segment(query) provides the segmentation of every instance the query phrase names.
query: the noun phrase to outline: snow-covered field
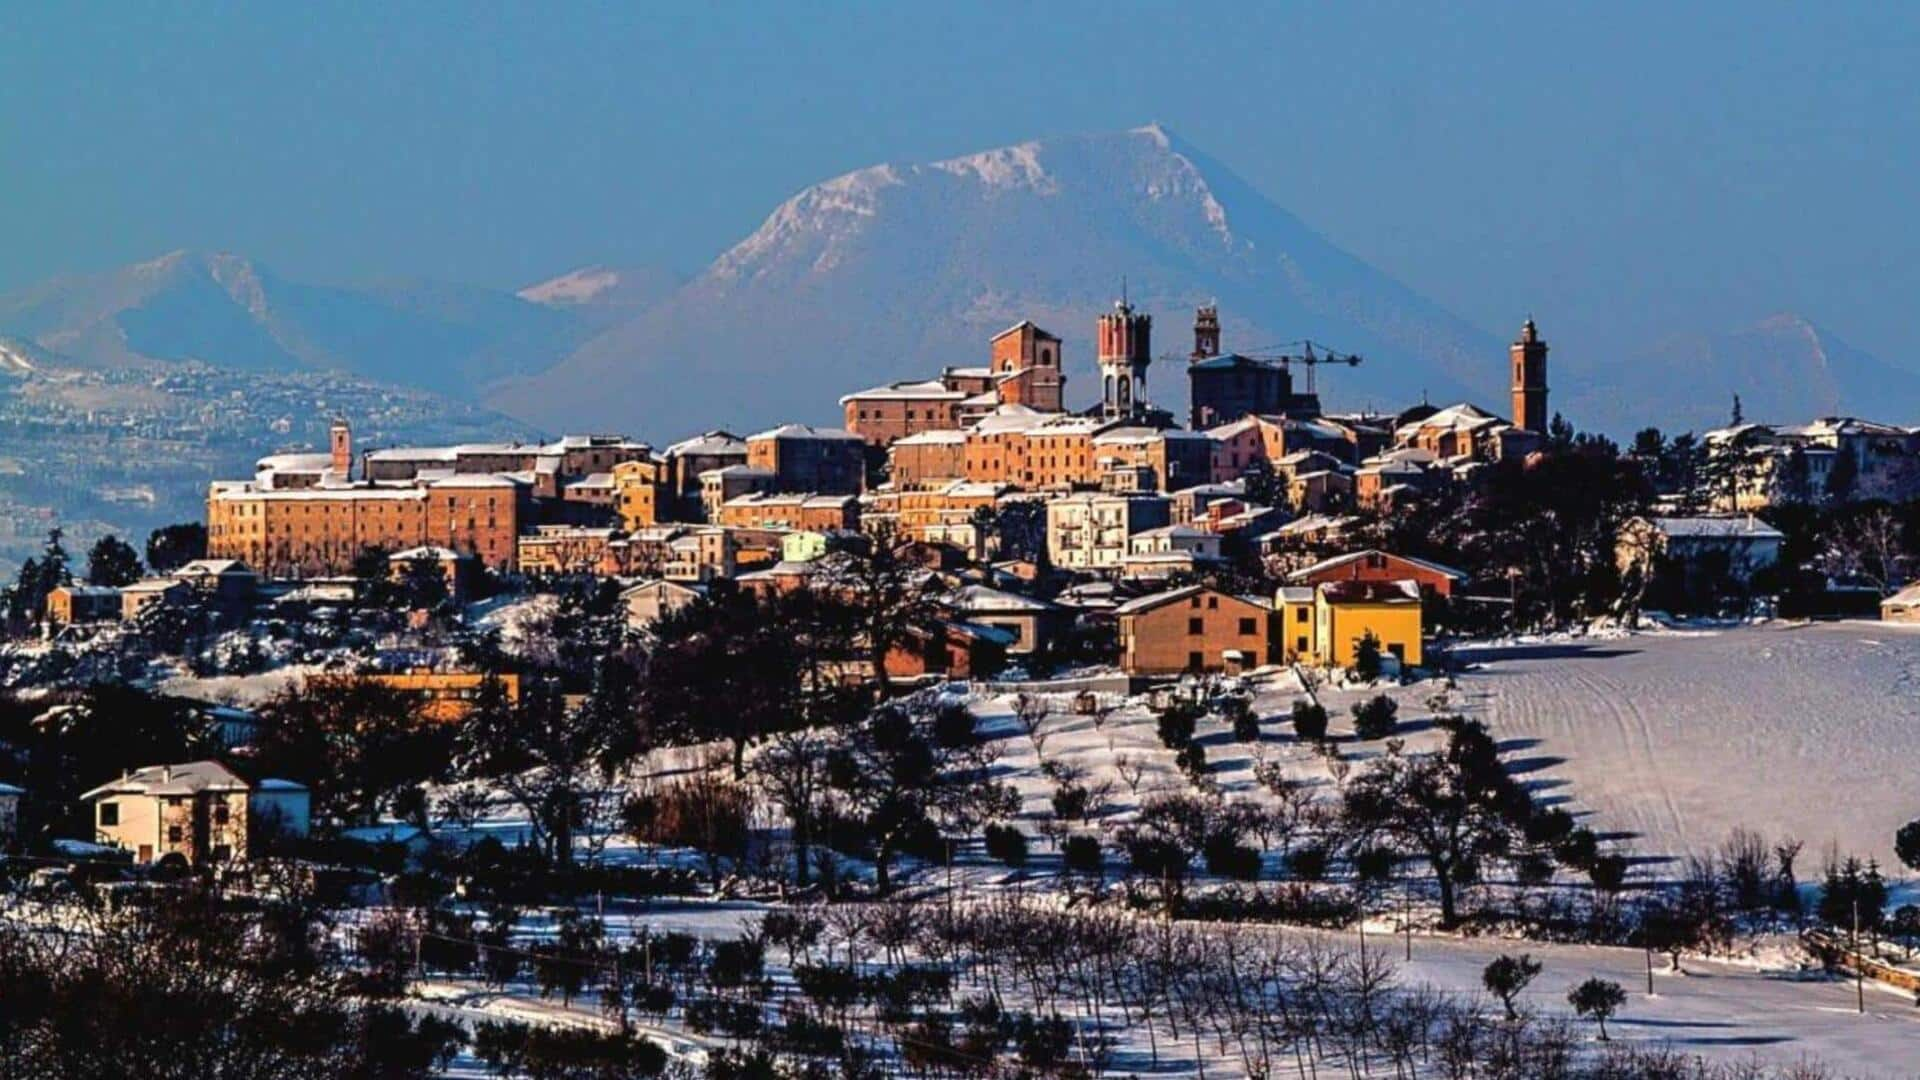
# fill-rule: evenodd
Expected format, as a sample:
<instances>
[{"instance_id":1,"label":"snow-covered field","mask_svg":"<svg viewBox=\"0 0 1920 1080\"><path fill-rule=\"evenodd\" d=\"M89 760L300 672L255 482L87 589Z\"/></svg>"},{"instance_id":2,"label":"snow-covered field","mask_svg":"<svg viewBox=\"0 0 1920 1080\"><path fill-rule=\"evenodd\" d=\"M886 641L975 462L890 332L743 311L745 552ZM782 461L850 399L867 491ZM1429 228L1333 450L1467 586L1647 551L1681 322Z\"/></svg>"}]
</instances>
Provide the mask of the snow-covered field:
<instances>
[{"instance_id":1,"label":"snow-covered field","mask_svg":"<svg viewBox=\"0 0 1920 1080\"><path fill-rule=\"evenodd\" d=\"M1895 829L1920 815L1920 786L1912 781L1911 764L1920 754L1920 631L1871 622L1773 624L1704 633L1636 635L1612 640L1498 647L1465 651L1462 658L1483 665L1463 675L1453 698L1505 743L1506 757L1548 796L1565 796L1573 810L1590 810L1596 831L1635 834L1626 843L1644 856L1682 856L1716 847L1736 825L1756 829L1772 840L1790 834L1805 843L1801 878L1816 876L1825 848L1876 858L1888 873L1902 872L1892 850Z\"/></svg>"}]
</instances>

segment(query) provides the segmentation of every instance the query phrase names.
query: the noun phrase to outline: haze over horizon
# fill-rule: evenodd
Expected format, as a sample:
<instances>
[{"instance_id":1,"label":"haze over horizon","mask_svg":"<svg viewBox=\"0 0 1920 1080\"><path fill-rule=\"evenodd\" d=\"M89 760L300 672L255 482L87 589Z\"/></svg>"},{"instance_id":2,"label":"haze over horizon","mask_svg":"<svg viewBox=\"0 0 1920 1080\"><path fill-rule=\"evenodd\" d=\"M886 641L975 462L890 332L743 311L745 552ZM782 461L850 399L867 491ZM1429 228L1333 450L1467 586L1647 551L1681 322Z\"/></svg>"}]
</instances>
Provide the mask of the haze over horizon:
<instances>
[{"instance_id":1,"label":"haze over horizon","mask_svg":"<svg viewBox=\"0 0 1920 1080\"><path fill-rule=\"evenodd\" d=\"M1920 289L1919 224L1904 182L1920 165L1920 119L1913 114L1920 16L1908 10L1817 12L1781 5L1707 3L1676 11L1641 5L1596 12L1480 4L1463 11L1129 5L838 10L822 14L743 4L719 17L618 9L436 11L431 9L22 11L0 51L0 143L11 151L0 187L0 293L61 273L103 269L180 248L238 251L303 280L340 281L420 277L515 289L588 264L659 266L690 275L757 227L768 209L819 180L878 163L934 160L1043 137L1161 123L1229 165L1254 188L1345 248L1493 334L1533 311L1565 349L1596 359L1689 328L1717 333L1790 310L1893 364L1915 367L1920 340L1907 300Z\"/></svg>"}]
</instances>

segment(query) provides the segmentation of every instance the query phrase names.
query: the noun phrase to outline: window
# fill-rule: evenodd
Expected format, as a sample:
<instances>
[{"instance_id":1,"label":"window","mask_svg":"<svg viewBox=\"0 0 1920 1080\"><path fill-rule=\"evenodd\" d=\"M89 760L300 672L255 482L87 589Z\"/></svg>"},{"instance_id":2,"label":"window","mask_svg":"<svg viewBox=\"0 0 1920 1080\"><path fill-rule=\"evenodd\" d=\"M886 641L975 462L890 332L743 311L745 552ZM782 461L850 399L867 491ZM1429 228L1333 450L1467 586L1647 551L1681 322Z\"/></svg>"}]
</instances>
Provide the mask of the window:
<instances>
[{"instance_id":1,"label":"window","mask_svg":"<svg viewBox=\"0 0 1920 1080\"><path fill-rule=\"evenodd\" d=\"M1296 608L1295 619L1296 623L1304 623L1309 621L1310 613L1306 607L1302 607Z\"/></svg>"},{"instance_id":2,"label":"window","mask_svg":"<svg viewBox=\"0 0 1920 1080\"><path fill-rule=\"evenodd\" d=\"M1244 635L1252 635L1257 633L1256 624L1256 619L1252 618L1241 618L1238 623L1239 627L1239 634Z\"/></svg>"},{"instance_id":3,"label":"window","mask_svg":"<svg viewBox=\"0 0 1920 1080\"><path fill-rule=\"evenodd\" d=\"M1188 635L1200 635L1204 633L1204 620L1200 618L1190 618L1188 621Z\"/></svg>"},{"instance_id":4,"label":"window","mask_svg":"<svg viewBox=\"0 0 1920 1080\"><path fill-rule=\"evenodd\" d=\"M1207 598L1207 608L1210 610L1218 610L1218 596L1211 596Z\"/></svg>"},{"instance_id":5,"label":"window","mask_svg":"<svg viewBox=\"0 0 1920 1080\"><path fill-rule=\"evenodd\" d=\"M1198 670L1204 667L1204 656L1202 652L1195 651L1188 654L1188 668L1194 670Z\"/></svg>"},{"instance_id":6,"label":"window","mask_svg":"<svg viewBox=\"0 0 1920 1080\"><path fill-rule=\"evenodd\" d=\"M1305 636L1296 637L1295 652L1301 654L1308 652L1309 646L1309 639Z\"/></svg>"},{"instance_id":7,"label":"window","mask_svg":"<svg viewBox=\"0 0 1920 1080\"><path fill-rule=\"evenodd\" d=\"M227 803L222 802L215 805L213 812L213 820L216 825L224 826L230 823L230 808Z\"/></svg>"},{"instance_id":8,"label":"window","mask_svg":"<svg viewBox=\"0 0 1920 1080\"><path fill-rule=\"evenodd\" d=\"M111 802L100 803L98 810L99 818L99 825L103 827L111 827L119 825L119 807L117 803Z\"/></svg>"},{"instance_id":9,"label":"window","mask_svg":"<svg viewBox=\"0 0 1920 1080\"><path fill-rule=\"evenodd\" d=\"M170 825L167 829L167 839L169 844L177 844L182 842L184 835L183 827L179 825Z\"/></svg>"}]
</instances>

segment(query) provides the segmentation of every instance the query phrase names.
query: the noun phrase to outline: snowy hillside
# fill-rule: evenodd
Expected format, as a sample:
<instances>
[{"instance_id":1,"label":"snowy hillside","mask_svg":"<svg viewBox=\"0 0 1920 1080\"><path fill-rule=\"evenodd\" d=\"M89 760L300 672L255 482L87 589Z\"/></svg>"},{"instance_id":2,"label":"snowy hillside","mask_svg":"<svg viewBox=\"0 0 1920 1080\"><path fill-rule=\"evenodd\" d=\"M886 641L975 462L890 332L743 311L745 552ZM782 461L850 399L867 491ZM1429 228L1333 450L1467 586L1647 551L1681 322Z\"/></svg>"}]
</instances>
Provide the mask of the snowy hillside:
<instances>
[{"instance_id":1,"label":"snowy hillside","mask_svg":"<svg viewBox=\"0 0 1920 1080\"><path fill-rule=\"evenodd\" d=\"M1920 796L1903 768L1920 749L1920 632L1876 622L1769 626L1698 634L1642 636L1602 642L1526 646L1470 652L1466 658L1486 665L1460 678L1462 702L1514 748L1508 755L1544 795L1562 796L1593 815L1594 829L1632 834L1623 842L1643 856L1677 857L1716 848L1735 825L1755 829L1775 839L1790 835L1804 842L1805 875L1816 875L1825 848L1876 858L1891 873L1901 872L1891 844L1897 827L1920 816Z\"/></svg>"},{"instance_id":2,"label":"snowy hillside","mask_svg":"<svg viewBox=\"0 0 1920 1080\"><path fill-rule=\"evenodd\" d=\"M1156 316L1156 353L1185 356L1193 306L1214 299L1222 306L1227 347L1250 352L1308 336L1369 357L1368 365L1330 377L1323 389L1335 404L1393 403L1419 394L1492 400L1504 382L1503 345L1342 250L1227 170L1159 126L1120 133L1045 140L927 164L873 166L809 187L773 211L762 225L671 298L593 340L552 371L513 391L511 407L531 418L678 432L690 416L746 427L783 419L831 419L837 395L862 386L983 360L988 336L1021 318L1033 318L1066 339L1070 399L1091 400L1093 319L1126 287L1136 304ZM1178 360L1157 366L1150 381L1155 399L1178 410L1186 397Z\"/></svg>"}]
</instances>

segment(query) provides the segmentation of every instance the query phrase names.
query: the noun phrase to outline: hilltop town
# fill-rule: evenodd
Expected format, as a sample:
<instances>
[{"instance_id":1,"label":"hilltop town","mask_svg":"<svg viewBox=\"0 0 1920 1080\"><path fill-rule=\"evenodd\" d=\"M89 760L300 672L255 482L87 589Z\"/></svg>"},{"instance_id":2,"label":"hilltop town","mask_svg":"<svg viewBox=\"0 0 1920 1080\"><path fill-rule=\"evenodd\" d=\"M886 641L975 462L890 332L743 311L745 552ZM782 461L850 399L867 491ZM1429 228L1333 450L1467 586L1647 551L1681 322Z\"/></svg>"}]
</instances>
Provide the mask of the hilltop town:
<instances>
[{"instance_id":1,"label":"hilltop town","mask_svg":"<svg viewBox=\"0 0 1920 1080\"><path fill-rule=\"evenodd\" d=\"M1844 736L1799 748L1766 680L1827 671L1825 713L1865 726L1884 663L1907 671L1920 491L1920 431L1841 417L1788 426L1733 421L1698 437L1644 430L1622 448L1550 408L1549 342L1529 317L1508 347L1506 407L1412 401L1393 413L1326 411L1317 383L1371 361L1315 342L1235 353L1213 305L1194 311L1190 346L1157 353L1154 316L1122 300L1096 319L1089 365L1069 338L1023 320L984 342L985 362L839 396L842 426L638 433L427 446L360 445L350 413L327 414L324 450L272 454L207 488L204 517L70 555L55 529L6 594L9 641L0 652L0 833L12 917L79 926L133 904L192 909L222 928L219 962L264 978L327 972L356 1008L392 1010L391 1050L513 1075L776 1075L761 1066L927 1075L1265 1075L1312 1066L1417 1076L1442 1037L1505 1047L1509 1076L1729 1076L1731 1055L1705 1032L1735 1013L1851 1070L1915 1036L1904 1018L1865 1040L1835 1039L1794 1019L1803 1008L1869 1008L1863 985L1913 988L1920 909L1894 902L1896 864L1920 868L1920 812L1895 791L1840 790L1874 740ZM1714 762L1663 715L1738 710L1751 740L1739 762ZM1584 1043L1566 1013L1598 1021L1643 1015L1682 1042ZM1866 659L1847 635L1871 618L1892 657ZM197 939L143 927L127 946L162 953ZM1154 406L1154 383L1186 380L1186 416ZM1736 670L1742 651L1779 648L1772 675ZM1368 934L1393 934L1402 983L1393 982ZM1099 402L1072 410L1067 387L1085 378ZM1614 724L1629 724L1650 749L1621 751ZM1544 965L1565 987L1527 990ZM1681 990L1689 964L1719 977Z\"/></svg>"}]
</instances>

